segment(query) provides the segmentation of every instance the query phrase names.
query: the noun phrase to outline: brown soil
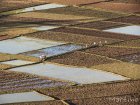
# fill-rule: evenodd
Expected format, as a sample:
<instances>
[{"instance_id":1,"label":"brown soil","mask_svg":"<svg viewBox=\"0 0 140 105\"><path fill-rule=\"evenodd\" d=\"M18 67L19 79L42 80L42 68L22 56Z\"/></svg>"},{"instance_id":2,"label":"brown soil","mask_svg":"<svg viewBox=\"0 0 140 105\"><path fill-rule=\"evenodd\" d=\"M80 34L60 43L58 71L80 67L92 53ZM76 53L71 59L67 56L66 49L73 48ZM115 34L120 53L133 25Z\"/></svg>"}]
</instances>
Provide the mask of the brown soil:
<instances>
[{"instance_id":1,"label":"brown soil","mask_svg":"<svg viewBox=\"0 0 140 105\"><path fill-rule=\"evenodd\" d=\"M140 23L140 16L136 16L132 15L131 16L119 18L113 19L109 19L108 21L118 22L125 23L129 23L139 25Z\"/></svg>"},{"instance_id":2,"label":"brown soil","mask_svg":"<svg viewBox=\"0 0 140 105\"><path fill-rule=\"evenodd\" d=\"M67 33L78 34L86 36L86 35L89 36L94 36L99 37L110 38L124 40L130 40L140 38L140 36L135 36L131 35L121 34L116 33L106 32L95 30L84 29L76 28L64 27L66 28L59 28L50 30L50 31L57 32L62 32Z\"/></svg>"},{"instance_id":3,"label":"brown soil","mask_svg":"<svg viewBox=\"0 0 140 105\"><path fill-rule=\"evenodd\" d=\"M0 61L13 60L14 59L25 60L29 61L38 62L40 60L37 58L28 56L20 55L10 54L0 53Z\"/></svg>"},{"instance_id":4,"label":"brown soil","mask_svg":"<svg viewBox=\"0 0 140 105\"><path fill-rule=\"evenodd\" d=\"M133 81L127 81L117 82L101 84L94 84L78 86L63 87L57 88L48 89L44 89L36 90L47 95L58 97L58 98L68 100L80 99L85 98L85 99L90 98L107 97L124 95L128 94L139 93L140 89L139 88L140 84L140 80L137 80ZM109 103L108 105L110 105Z\"/></svg>"},{"instance_id":5,"label":"brown soil","mask_svg":"<svg viewBox=\"0 0 140 105\"><path fill-rule=\"evenodd\" d=\"M115 23L104 21L98 21L94 22L83 23L76 25L72 25L75 27L81 27L86 28L97 29L104 30L102 29L114 28L123 26L127 26L125 25L127 24Z\"/></svg>"},{"instance_id":6,"label":"brown soil","mask_svg":"<svg viewBox=\"0 0 140 105\"><path fill-rule=\"evenodd\" d=\"M131 3L134 4L132 3L136 4L140 4L140 1L138 0L111 0L111 2L115 2L119 3L117 2L124 3Z\"/></svg>"},{"instance_id":7,"label":"brown soil","mask_svg":"<svg viewBox=\"0 0 140 105\"><path fill-rule=\"evenodd\" d=\"M7 16L9 17L1 18L0 20L0 24L10 24L8 23L13 24L18 22L22 23L26 23L27 25L27 23L42 24L46 24L50 25L48 24L53 25L66 25L77 24L83 21L86 21L90 19L82 19L68 20L60 19L56 20L48 19L39 18L35 18L31 17L33 18L26 17L22 17L12 16Z\"/></svg>"},{"instance_id":8,"label":"brown soil","mask_svg":"<svg viewBox=\"0 0 140 105\"><path fill-rule=\"evenodd\" d=\"M84 44L93 45L95 41L98 45L99 41L103 42L102 43L102 44L106 44L105 43L106 40L108 45L109 44L121 41L121 40L109 38L98 37L92 36L87 36L76 34L63 33L59 32L43 31L42 32L38 32L30 34L26 34L26 36L38 38L42 39L51 40L66 42L80 44Z\"/></svg>"},{"instance_id":9,"label":"brown soil","mask_svg":"<svg viewBox=\"0 0 140 105\"><path fill-rule=\"evenodd\" d=\"M118 63L104 64L96 65L91 68L96 69L97 69L106 71L111 72L125 76L132 79L140 79L140 70L139 72L140 68L140 65L131 63L119 62Z\"/></svg>"},{"instance_id":10,"label":"brown soil","mask_svg":"<svg viewBox=\"0 0 140 105\"><path fill-rule=\"evenodd\" d=\"M102 47L92 48L85 50L84 51L84 52L92 54L96 54L109 57L114 58L120 56L121 56L129 54L140 53L140 49L129 48L125 48L113 47L109 47L106 46Z\"/></svg>"},{"instance_id":11,"label":"brown soil","mask_svg":"<svg viewBox=\"0 0 140 105\"><path fill-rule=\"evenodd\" d=\"M0 41L3 40L10 38L12 38L12 36L10 36L2 34L1 36L0 34ZM1 35L1 31L0 33Z\"/></svg>"},{"instance_id":12,"label":"brown soil","mask_svg":"<svg viewBox=\"0 0 140 105\"><path fill-rule=\"evenodd\" d=\"M0 64L0 70L8 69L9 68L13 67L13 66L5 64Z\"/></svg>"},{"instance_id":13,"label":"brown soil","mask_svg":"<svg viewBox=\"0 0 140 105\"><path fill-rule=\"evenodd\" d=\"M33 18L37 19L36 18L48 19L52 20L50 19L55 20L72 20L85 19L89 19L92 17L80 16L71 15L59 14L47 13L35 12L31 12L29 13L25 13L14 15L12 16L21 17L29 18Z\"/></svg>"},{"instance_id":14,"label":"brown soil","mask_svg":"<svg viewBox=\"0 0 140 105\"><path fill-rule=\"evenodd\" d=\"M116 57L116 59L117 59L127 62L133 63L140 64L140 53L136 53L134 54L130 54Z\"/></svg>"},{"instance_id":15,"label":"brown soil","mask_svg":"<svg viewBox=\"0 0 140 105\"><path fill-rule=\"evenodd\" d=\"M125 16L124 14L120 14L112 12L108 12L94 9L87 9L78 7L74 7L70 6L68 7L56 8L47 10L43 10L39 12L48 13L52 13L63 14L68 15L83 16L91 17L104 18L106 19L111 18L115 18Z\"/></svg>"},{"instance_id":16,"label":"brown soil","mask_svg":"<svg viewBox=\"0 0 140 105\"><path fill-rule=\"evenodd\" d=\"M10 92L22 91L27 90L32 90L36 88L44 88L48 87L46 88L52 87L63 86L70 85L69 83L58 81L52 80L46 77L41 77L37 76L24 73L11 72L7 71L0 71L0 83L1 81L0 88L0 94Z\"/></svg>"},{"instance_id":17,"label":"brown soil","mask_svg":"<svg viewBox=\"0 0 140 105\"><path fill-rule=\"evenodd\" d=\"M23 1L19 0L21 1L17 0L1 0L0 8L1 6L0 11L1 12L5 12L6 11L13 10L17 9L24 8L32 6L39 5L44 3L48 3L48 1L44 0L21 0Z\"/></svg>"},{"instance_id":18,"label":"brown soil","mask_svg":"<svg viewBox=\"0 0 140 105\"><path fill-rule=\"evenodd\" d=\"M74 100L70 100L67 102L72 103L75 105L138 105L139 101L139 94L128 94L130 95L126 95L116 96L108 97L94 98L87 98L86 100L86 98ZM134 99L134 101L129 101L131 99ZM125 100L129 100L127 101Z\"/></svg>"},{"instance_id":19,"label":"brown soil","mask_svg":"<svg viewBox=\"0 0 140 105\"><path fill-rule=\"evenodd\" d=\"M130 47L134 48L132 47L139 48L140 48L140 39L136 39L138 40L132 40L118 43L112 45L112 46L121 47L132 48Z\"/></svg>"},{"instance_id":20,"label":"brown soil","mask_svg":"<svg viewBox=\"0 0 140 105\"><path fill-rule=\"evenodd\" d=\"M102 2L100 3L88 5L85 7L90 8L99 8L111 11L115 11L126 12L135 13L136 12L140 12L140 7L139 9L140 5L140 4L133 4L119 3L106 2Z\"/></svg>"},{"instance_id":21,"label":"brown soil","mask_svg":"<svg viewBox=\"0 0 140 105\"><path fill-rule=\"evenodd\" d=\"M7 29L5 30L0 32L0 35L4 35L13 36L17 36L30 33L36 32L37 31L30 28L9 28L11 29Z\"/></svg>"},{"instance_id":22,"label":"brown soil","mask_svg":"<svg viewBox=\"0 0 140 105\"><path fill-rule=\"evenodd\" d=\"M67 65L80 66L85 67L89 67L102 64L109 64L114 62L118 62L117 61L110 59L109 59L105 57L98 56L84 53L79 51L74 52L72 53L59 56L46 60L48 61L58 63Z\"/></svg>"}]
</instances>

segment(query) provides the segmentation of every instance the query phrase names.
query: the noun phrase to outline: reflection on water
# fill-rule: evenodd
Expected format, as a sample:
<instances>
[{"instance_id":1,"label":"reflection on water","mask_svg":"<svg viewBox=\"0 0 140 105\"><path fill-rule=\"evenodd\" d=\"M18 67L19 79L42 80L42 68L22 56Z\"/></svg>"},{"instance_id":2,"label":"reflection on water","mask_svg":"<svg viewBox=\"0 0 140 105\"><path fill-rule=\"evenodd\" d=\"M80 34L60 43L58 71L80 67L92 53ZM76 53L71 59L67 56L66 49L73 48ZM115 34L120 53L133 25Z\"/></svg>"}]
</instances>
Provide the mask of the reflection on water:
<instances>
[{"instance_id":1,"label":"reflection on water","mask_svg":"<svg viewBox=\"0 0 140 105\"><path fill-rule=\"evenodd\" d=\"M54 78L59 79L66 80L78 83L85 84L95 83L111 81L119 80L123 80L128 79L124 77L119 75L103 71L97 70L92 70L87 68L73 67L71 65L71 67L59 65L48 63L44 63L46 64L40 64L32 65L24 67L15 68L13 69L9 69L12 71L24 72L34 74L41 76L45 76Z\"/></svg>"},{"instance_id":2,"label":"reflection on water","mask_svg":"<svg viewBox=\"0 0 140 105\"><path fill-rule=\"evenodd\" d=\"M35 27L31 28L39 31L51 30L49 29L59 28L55 26L40 26L39 27Z\"/></svg>"},{"instance_id":3,"label":"reflection on water","mask_svg":"<svg viewBox=\"0 0 140 105\"><path fill-rule=\"evenodd\" d=\"M55 8L65 7L65 5L55 4L44 4L46 5L41 5L27 8L24 9L20 12L29 12L39 10L43 10Z\"/></svg>"},{"instance_id":4,"label":"reflection on water","mask_svg":"<svg viewBox=\"0 0 140 105\"><path fill-rule=\"evenodd\" d=\"M0 64L5 64L17 66L29 64L30 64L34 63L30 61L18 60L10 60L12 61L8 61L0 62Z\"/></svg>"},{"instance_id":5,"label":"reflection on water","mask_svg":"<svg viewBox=\"0 0 140 105\"><path fill-rule=\"evenodd\" d=\"M117 28L105 30L104 31L110 32L121 33L125 34L136 35L140 36L140 26L135 25L133 26L129 26Z\"/></svg>"},{"instance_id":6,"label":"reflection on water","mask_svg":"<svg viewBox=\"0 0 140 105\"><path fill-rule=\"evenodd\" d=\"M42 101L54 100L54 99L48 96L43 95L38 93L34 91L35 92L30 92L18 93L8 94L4 94L0 95L0 104L17 103L24 102Z\"/></svg>"},{"instance_id":7,"label":"reflection on water","mask_svg":"<svg viewBox=\"0 0 140 105\"><path fill-rule=\"evenodd\" d=\"M42 55L47 55L45 56L49 57L62 54L73 51L83 48L83 46L74 44L64 44L66 45L62 45L50 47L44 49L31 52L25 53L27 55L36 57L40 57Z\"/></svg>"},{"instance_id":8,"label":"reflection on water","mask_svg":"<svg viewBox=\"0 0 140 105\"><path fill-rule=\"evenodd\" d=\"M53 46L64 44L64 43L52 41L44 40L37 39L24 37L17 37L19 38L10 39L2 41L0 41L0 52L5 53L16 54L25 52L39 49Z\"/></svg>"}]
</instances>

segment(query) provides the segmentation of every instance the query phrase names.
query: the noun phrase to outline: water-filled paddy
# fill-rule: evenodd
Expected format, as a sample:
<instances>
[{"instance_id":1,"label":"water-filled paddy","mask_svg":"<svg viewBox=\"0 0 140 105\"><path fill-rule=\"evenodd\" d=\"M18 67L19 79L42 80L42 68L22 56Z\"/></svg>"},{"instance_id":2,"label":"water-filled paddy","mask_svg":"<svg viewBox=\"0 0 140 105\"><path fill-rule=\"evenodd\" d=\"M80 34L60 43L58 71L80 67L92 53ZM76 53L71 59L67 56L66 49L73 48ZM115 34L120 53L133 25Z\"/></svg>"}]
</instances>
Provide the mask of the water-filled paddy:
<instances>
[{"instance_id":1,"label":"water-filled paddy","mask_svg":"<svg viewBox=\"0 0 140 105\"><path fill-rule=\"evenodd\" d=\"M67 5L54 4L44 4L46 5L41 5L27 8L24 9L20 12L28 12L40 10L45 10L55 8L65 7Z\"/></svg>"},{"instance_id":2,"label":"water-filled paddy","mask_svg":"<svg viewBox=\"0 0 140 105\"><path fill-rule=\"evenodd\" d=\"M38 31L43 31L52 29L59 28L55 26L40 26L39 27L35 27L31 28L34 29Z\"/></svg>"},{"instance_id":3,"label":"water-filled paddy","mask_svg":"<svg viewBox=\"0 0 140 105\"><path fill-rule=\"evenodd\" d=\"M23 37L19 37L17 38L12 39L1 41L0 42L0 52L5 53L16 54L25 52L39 49L53 46L64 44L64 43L52 41L46 40L42 40L34 38Z\"/></svg>"},{"instance_id":4,"label":"water-filled paddy","mask_svg":"<svg viewBox=\"0 0 140 105\"><path fill-rule=\"evenodd\" d=\"M83 84L97 83L110 81L123 80L128 79L124 77L119 75L103 71L92 69L78 67L68 66L60 65L49 63L44 63L46 64L41 63L41 64L32 65L24 67L22 67L11 69L10 70L10 71L27 72L25 73L35 74L40 76L44 76L53 78L58 79L70 81Z\"/></svg>"},{"instance_id":5,"label":"water-filled paddy","mask_svg":"<svg viewBox=\"0 0 140 105\"><path fill-rule=\"evenodd\" d=\"M48 57L62 54L73 51L78 50L82 48L83 48L83 46L74 44L64 44L66 45L62 45L50 47L40 50L36 51L31 52L33 51L26 53L25 52L26 55L38 57L42 55L43 54L44 54Z\"/></svg>"},{"instance_id":6,"label":"water-filled paddy","mask_svg":"<svg viewBox=\"0 0 140 105\"><path fill-rule=\"evenodd\" d=\"M136 35L140 36L140 26L135 25L133 26L128 26L117 28L109 29L103 31L118 33L122 33L125 34Z\"/></svg>"},{"instance_id":7,"label":"water-filled paddy","mask_svg":"<svg viewBox=\"0 0 140 105\"><path fill-rule=\"evenodd\" d=\"M29 64L30 64L34 63L30 61L18 60L10 60L12 61L8 61L0 62L0 64L5 64L17 66Z\"/></svg>"},{"instance_id":8,"label":"water-filled paddy","mask_svg":"<svg viewBox=\"0 0 140 105\"><path fill-rule=\"evenodd\" d=\"M16 103L25 102L41 101L45 101L54 100L54 99L48 96L43 95L38 93L34 91L33 92L29 92L19 93L8 94L4 94L0 95L0 104Z\"/></svg>"}]
</instances>

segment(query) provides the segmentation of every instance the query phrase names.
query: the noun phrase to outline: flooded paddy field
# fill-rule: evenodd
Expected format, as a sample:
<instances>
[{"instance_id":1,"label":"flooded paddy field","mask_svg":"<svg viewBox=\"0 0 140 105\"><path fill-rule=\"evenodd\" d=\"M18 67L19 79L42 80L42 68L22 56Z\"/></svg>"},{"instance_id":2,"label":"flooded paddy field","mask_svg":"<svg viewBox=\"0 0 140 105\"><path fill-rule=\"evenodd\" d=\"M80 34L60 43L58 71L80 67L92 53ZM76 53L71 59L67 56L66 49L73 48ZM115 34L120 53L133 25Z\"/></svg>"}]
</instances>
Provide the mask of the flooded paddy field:
<instances>
[{"instance_id":1,"label":"flooded paddy field","mask_svg":"<svg viewBox=\"0 0 140 105\"><path fill-rule=\"evenodd\" d=\"M11 92L9 93L18 92L29 91L34 89L37 88L47 88L52 87L65 86L72 85L72 83L68 82L66 82L55 80L50 79L46 77L42 77L31 74L31 75L29 74L21 73L6 71L0 71L1 75L0 73L0 93L7 93Z\"/></svg>"},{"instance_id":2,"label":"flooded paddy field","mask_svg":"<svg viewBox=\"0 0 140 105\"><path fill-rule=\"evenodd\" d=\"M139 25L140 21L139 10L139 0L21 0L1 0L0 3L1 8L0 9L0 104L11 105L86 105L138 105L140 98L139 99L140 75L140 44ZM118 102L120 98L122 102Z\"/></svg>"},{"instance_id":3,"label":"flooded paddy field","mask_svg":"<svg viewBox=\"0 0 140 105\"><path fill-rule=\"evenodd\" d=\"M6 64L16 66L18 66L30 64L34 63L30 61L18 60L12 60L8 61L0 62L0 64Z\"/></svg>"},{"instance_id":4,"label":"flooded paddy field","mask_svg":"<svg viewBox=\"0 0 140 105\"><path fill-rule=\"evenodd\" d=\"M140 25L140 16L132 15L130 16L122 17L114 19L110 19L107 21L119 22L124 23L128 23L136 25Z\"/></svg>"},{"instance_id":5,"label":"flooded paddy field","mask_svg":"<svg viewBox=\"0 0 140 105\"><path fill-rule=\"evenodd\" d=\"M29 52L23 53L26 55L30 56L39 57L43 54L47 56L47 57L51 57L55 56L60 55L71 52L82 49L83 48L85 47L81 45L71 44L65 44L63 45L62 45L51 47L46 48L39 50Z\"/></svg>"},{"instance_id":6,"label":"flooded paddy field","mask_svg":"<svg viewBox=\"0 0 140 105\"><path fill-rule=\"evenodd\" d=\"M124 77L120 75L110 73L98 70L91 69L78 67L69 66L59 65L47 62L43 64L30 65L30 66L15 68L9 70L12 71L23 72L27 73L34 74L41 76L53 78L67 81L75 82L79 84L86 84L97 83L111 81L123 80L130 79L125 77ZM98 77L102 75L102 78Z\"/></svg>"},{"instance_id":7,"label":"flooded paddy field","mask_svg":"<svg viewBox=\"0 0 140 105\"><path fill-rule=\"evenodd\" d=\"M46 96L42 94L36 93L38 92L32 91L34 92L26 92L20 93L6 94L0 95L0 104L16 103L27 102L41 101L45 101L54 100L54 99L48 96Z\"/></svg>"},{"instance_id":8,"label":"flooded paddy field","mask_svg":"<svg viewBox=\"0 0 140 105\"><path fill-rule=\"evenodd\" d=\"M109 32L120 33L124 34L128 34L133 35L140 36L140 26L136 25L132 26L128 26L122 27L122 26L117 28L113 28L104 30L104 31Z\"/></svg>"},{"instance_id":9,"label":"flooded paddy field","mask_svg":"<svg viewBox=\"0 0 140 105\"><path fill-rule=\"evenodd\" d=\"M49 47L58 45L63 44L65 43L50 41L43 41L39 39L24 37L19 37L17 38L11 39L3 41L0 42L0 52L12 54L16 54L25 52L39 49Z\"/></svg>"},{"instance_id":10,"label":"flooded paddy field","mask_svg":"<svg viewBox=\"0 0 140 105\"><path fill-rule=\"evenodd\" d=\"M43 32L38 32L24 35L27 36L35 38L50 40L59 41L64 41L68 43L72 43L86 45L92 45L96 44L94 43L99 44L100 40L104 46L104 44L109 44L117 42L119 42L122 40L110 38L99 37L93 36L84 35L76 34L72 34L60 32L46 31L41 31Z\"/></svg>"},{"instance_id":11,"label":"flooded paddy field","mask_svg":"<svg viewBox=\"0 0 140 105\"><path fill-rule=\"evenodd\" d=\"M86 36L94 36L99 37L112 38L122 40L130 40L140 38L140 36L129 35L123 34L113 33L109 32L105 32L97 30L84 29L76 28L68 27L64 27L66 28L60 28L51 30L49 31L58 32L62 32L72 34L78 34Z\"/></svg>"}]
</instances>

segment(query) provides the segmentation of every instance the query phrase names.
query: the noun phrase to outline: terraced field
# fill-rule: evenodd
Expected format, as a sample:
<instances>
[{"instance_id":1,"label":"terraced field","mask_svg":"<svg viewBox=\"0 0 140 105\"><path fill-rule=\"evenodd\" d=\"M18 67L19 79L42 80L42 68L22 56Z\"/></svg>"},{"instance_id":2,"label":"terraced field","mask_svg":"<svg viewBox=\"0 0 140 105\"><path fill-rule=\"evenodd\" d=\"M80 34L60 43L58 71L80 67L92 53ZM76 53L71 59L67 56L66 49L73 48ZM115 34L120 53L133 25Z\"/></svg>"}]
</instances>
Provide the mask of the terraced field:
<instances>
[{"instance_id":1,"label":"terraced field","mask_svg":"<svg viewBox=\"0 0 140 105\"><path fill-rule=\"evenodd\" d=\"M19 0L1 0L0 3L1 8L0 9L0 104L9 105L139 105L140 97L140 30L140 18L139 14L140 10L139 7L140 3L139 0Z\"/></svg>"},{"instance_id":2,"label":"terraced field","mask_svg":"<svg viewBox=\"0 0 140 105\"><path fill-rule=\"evenodd\" d=\"M108 32L105 32L97 30L93 30L85 29L76 28L64 27L66 28L63 28L53 29L49 31L57 32L61 32L73 34L80 34L86 36L86 35L89 36L103 37L107 38L111 38L123 40L130 40L140 38L140 36L129 35L125 34L121 34Z\"/></svg>"},{"instance_id":3,"label":"terraced field","mask_svg":"<svg viewBox=\"0 0 140 105\"><path fill-rule=\"evenodd\" d=\"M4 71L0 71L0 93L4 93L11 92L9 93L17 92L28 91L32 90L36 88L49 87L47 88L51 87L64 86L70 85L70 83L63 82L59 81L52 80L48 78L44 77L34 76L36 75L31 75L23 73L10 72ZM10 77L10 81L9 79Z\"/></svg>"}]
</instances>

